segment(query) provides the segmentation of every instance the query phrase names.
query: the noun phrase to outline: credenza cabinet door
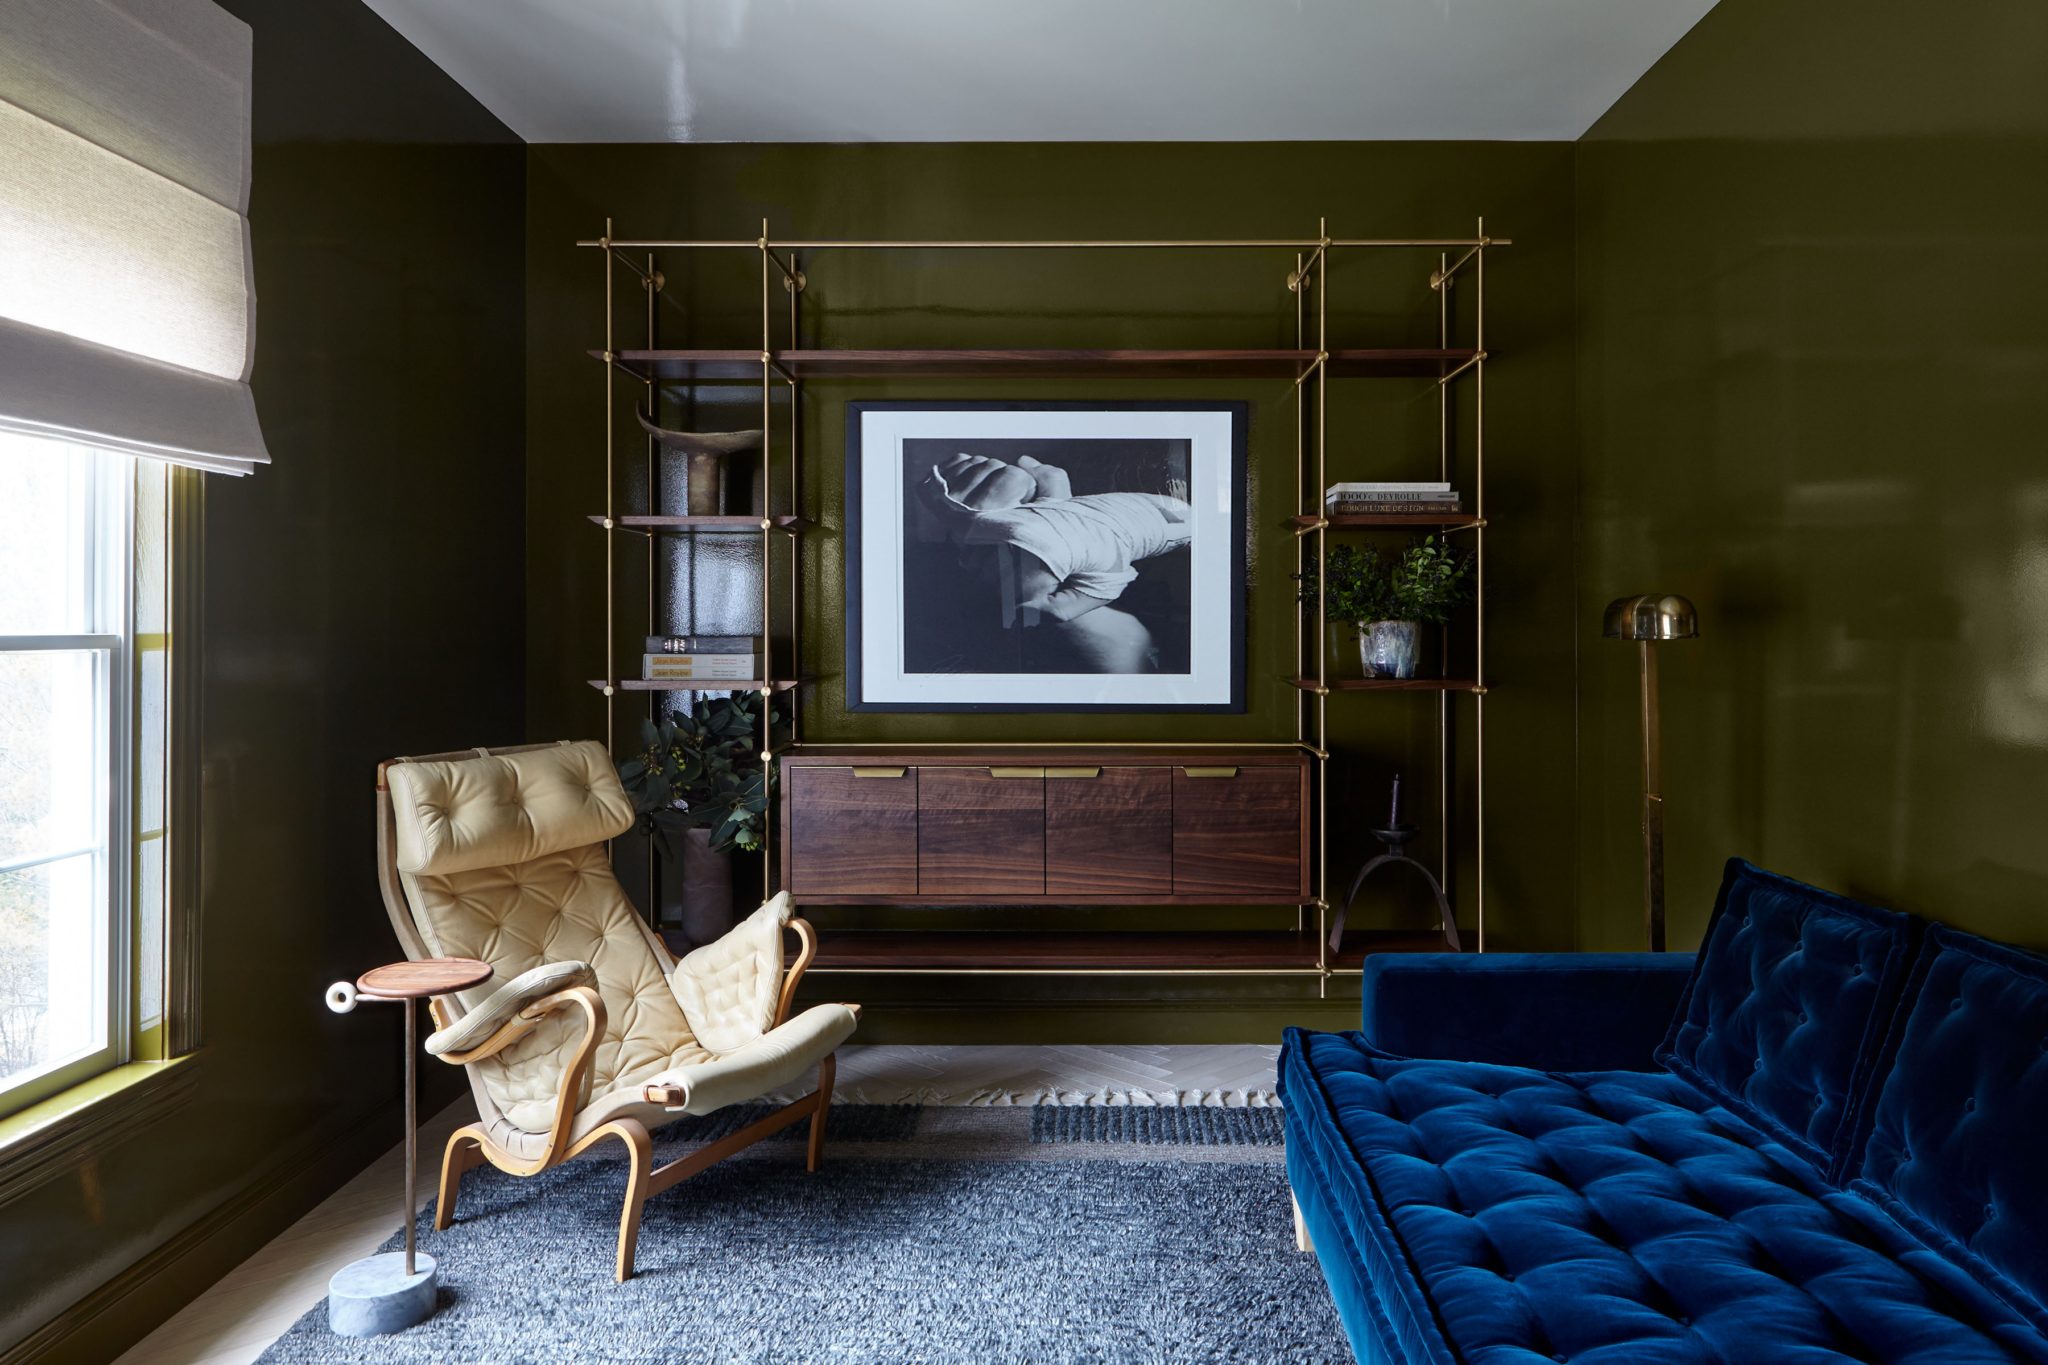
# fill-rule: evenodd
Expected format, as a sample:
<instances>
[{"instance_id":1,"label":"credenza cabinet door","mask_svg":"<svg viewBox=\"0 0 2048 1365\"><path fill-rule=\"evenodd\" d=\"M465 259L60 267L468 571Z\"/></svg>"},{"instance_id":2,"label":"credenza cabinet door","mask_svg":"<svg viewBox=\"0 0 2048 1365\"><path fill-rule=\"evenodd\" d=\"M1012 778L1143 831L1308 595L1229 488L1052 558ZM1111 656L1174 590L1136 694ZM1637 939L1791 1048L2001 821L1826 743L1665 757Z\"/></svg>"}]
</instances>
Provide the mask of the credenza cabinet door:
<instances>
[{"instance_id":1,"label":"credenza cabinet door","mask_svg":"<svg viewBox=\"0 0 2048 1365\"><path fill-rule=\"evenodd\" d=\"M930 765L918 769L917 890L921 896L956 896L982 900L1011 895L1042 897L1046 887L1046 781L1041 768L1010 769L966 766Z\"/></svg>"},{"instance_id":2,"label":"credenza cabinet door","mask_svg":"<svg viewBox=\"0 0 2048 1365\"><path fill-rule=\"evenodd\" d=\"M1294 897L1304 894L1303 811L1304 768L1298 765L1179 767L1172 769L1173 889L1177 895L1240 894L1250 896Z\"/></svg>"},{"instance_id":3,"label":"credenza cabinet door","mask_svg":"<svg viewBox=\"0 0 2048 1365\"><path fill-rule=\"evenodd\" d=\"M789 803L790 834L789 889L794 895L915 895L918 891L919 771L913 767L877 768L794 766L786 770L784 799Z\"/></svg>"},{"instance_id":4,"label":"credenza cabinet door","mask_svg":"<svg viewBox=\"0 0 2048 1365\"><path fill-rule=\"evenodd\" d=\"M1171 768L1161 767L1048 767L1045 785L1045 895L1085 900L1095 896L1171 895L1174 888Z\"/></svg>"}]
</instances>

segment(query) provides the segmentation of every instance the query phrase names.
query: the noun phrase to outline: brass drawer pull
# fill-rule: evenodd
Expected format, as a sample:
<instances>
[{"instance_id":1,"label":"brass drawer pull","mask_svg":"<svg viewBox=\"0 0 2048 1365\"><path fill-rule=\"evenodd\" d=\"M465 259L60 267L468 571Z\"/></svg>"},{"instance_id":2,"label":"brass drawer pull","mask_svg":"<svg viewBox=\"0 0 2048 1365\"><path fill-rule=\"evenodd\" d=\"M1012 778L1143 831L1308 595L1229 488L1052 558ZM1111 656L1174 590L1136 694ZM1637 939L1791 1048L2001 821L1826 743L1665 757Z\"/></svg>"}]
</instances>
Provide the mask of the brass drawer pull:
<instances>
[{"instance_id":1,"label":"brass drawer pull","mask_svg":"<svg viewBox=\"0 0 2048 1365\"><path fill-rule=\"evenodd\" d=\"M855 767L850 770L856 778L869 779L899 779L905 777L908 771L906 767Z\"/></svg>"},{"instance_id":2,"label":"brass drawer pull","mask_svg":"<svg viewBox=\"0 0 2048 1365\"><path fill-rule=\"evenodd\" d=\"M988 770L992 778L1005 779L1043 779L1047 774L1045 767L1029 766L991 766Z\"/></svg>"},{"instance_id":3,"label":"brass drawer pull","mask_svg":"<svg viewBox=\"0 0 2048 1365\"><path fill-rule=\"evenodd\" d=\"M1235 766L1185 766L1182 771L1187 778L1235 778L1238 774L1239 768Z\"/></svg>"},{"instance_id":4,"label":"brass drawer pull","mask_svg":"<svg viewBox=\"0 0 2048 1365\"><path fill-rule=\"evenodd\" d=\"M1101 767L1048 767L1043 771L1048 779L1091 779L1101 777Z\"/></svg>"}]
</instances>

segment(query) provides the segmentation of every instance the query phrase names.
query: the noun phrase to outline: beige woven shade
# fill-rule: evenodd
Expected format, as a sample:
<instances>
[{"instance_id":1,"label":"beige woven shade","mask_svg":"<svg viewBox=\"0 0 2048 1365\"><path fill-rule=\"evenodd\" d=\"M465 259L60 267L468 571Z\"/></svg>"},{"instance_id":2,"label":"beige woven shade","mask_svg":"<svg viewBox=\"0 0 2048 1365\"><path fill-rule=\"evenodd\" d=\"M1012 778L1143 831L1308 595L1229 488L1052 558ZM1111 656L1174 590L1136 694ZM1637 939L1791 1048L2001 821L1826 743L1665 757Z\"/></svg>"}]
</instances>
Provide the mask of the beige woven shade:
<instances>
[{"instance_id":1,"label":"beige woven shade","mask_svg":"<svg viewBox=\"0 0 2048 1365\"><path fill-rule=\"evenodd\" d=\"M254 299L246 217L249 180L251 31L208 0L0 0L0 428L79 442L237 475L268 459L248 384L254 342Z\"/></svg>"}]
</instances>

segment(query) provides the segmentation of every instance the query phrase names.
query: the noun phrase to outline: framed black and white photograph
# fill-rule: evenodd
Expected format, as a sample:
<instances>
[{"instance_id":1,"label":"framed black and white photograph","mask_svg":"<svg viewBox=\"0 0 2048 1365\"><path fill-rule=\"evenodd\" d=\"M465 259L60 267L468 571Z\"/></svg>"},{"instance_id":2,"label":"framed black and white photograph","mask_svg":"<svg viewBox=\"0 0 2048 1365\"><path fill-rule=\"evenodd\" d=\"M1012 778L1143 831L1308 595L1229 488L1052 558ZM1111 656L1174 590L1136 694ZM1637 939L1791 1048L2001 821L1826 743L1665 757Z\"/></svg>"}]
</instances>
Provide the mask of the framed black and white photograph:
<instances>
[{"instance_id":1,"label":"framed black and white photograph","mask_svg":"<svg viewBox=\"0 0 2048 1365\"><path fill-rule=\"evenodd\" d=\"M1237 402L1065 403L856 402L847 404L847 652L849 709L878 711L1242 711L1247 404Z\"/></svg>"}]
</instances>

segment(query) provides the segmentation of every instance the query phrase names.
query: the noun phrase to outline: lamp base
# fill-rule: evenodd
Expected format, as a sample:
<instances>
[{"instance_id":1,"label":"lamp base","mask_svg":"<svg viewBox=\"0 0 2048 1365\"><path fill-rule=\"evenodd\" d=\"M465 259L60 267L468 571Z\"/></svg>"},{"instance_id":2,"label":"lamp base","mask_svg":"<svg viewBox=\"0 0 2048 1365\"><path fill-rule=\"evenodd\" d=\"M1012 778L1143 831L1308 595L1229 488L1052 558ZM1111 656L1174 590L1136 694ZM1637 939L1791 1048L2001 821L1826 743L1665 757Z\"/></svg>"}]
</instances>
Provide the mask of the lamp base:
<instances>
[{"instance_id":1,"label":"lamp base","mask_svg":"<svg viewBox=\"0 0 2048 1365\"><path fill-rule=\"evenodd\" d=\"M406 1275L404 1252L387 1252L356 1260L335 1273L329 1281L328 1320L331 1331L338 1336L363 1337L387 1334L404 1330L430 1317L437 1307L438 1276L436 1258L416 1251L414 1274Z\"/></svg>"}]
</instances>

